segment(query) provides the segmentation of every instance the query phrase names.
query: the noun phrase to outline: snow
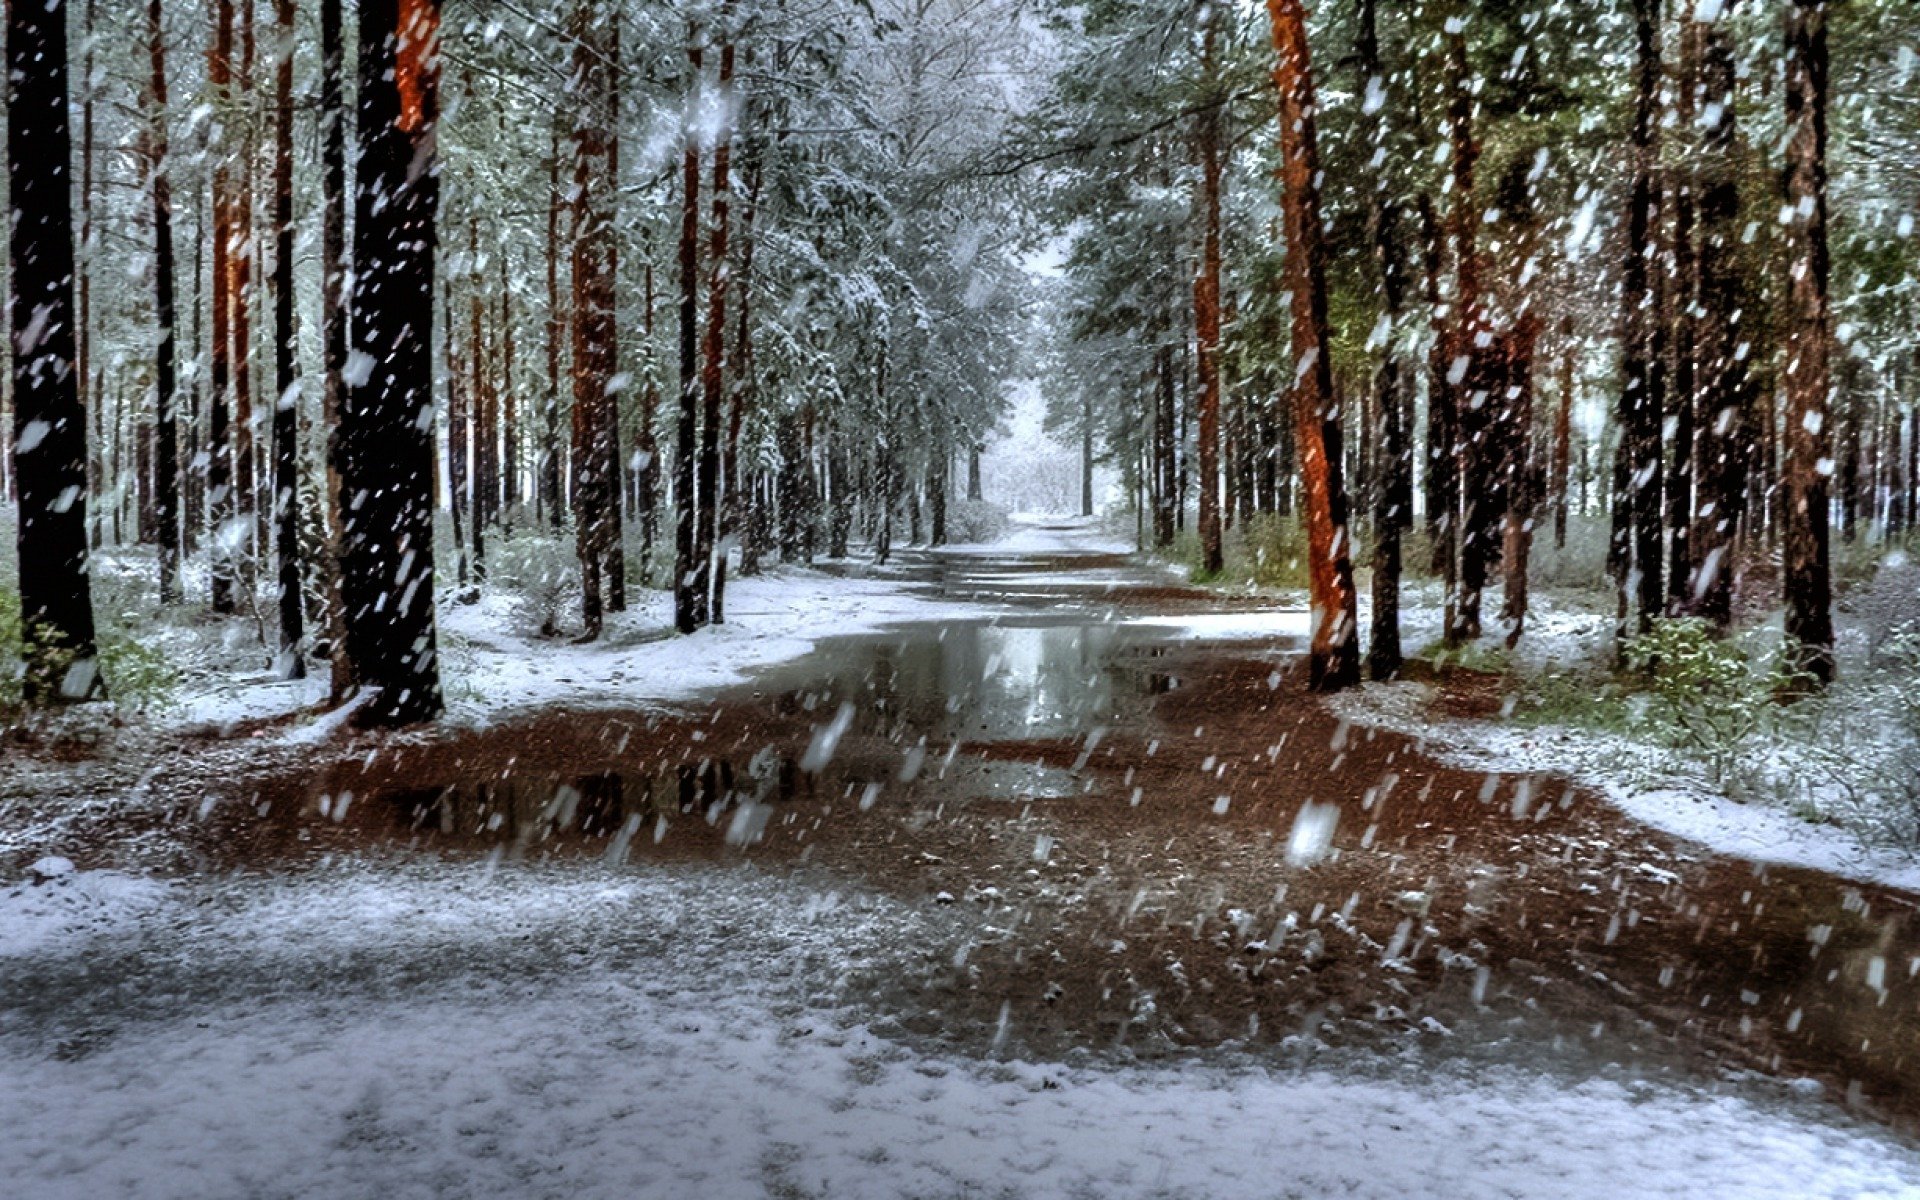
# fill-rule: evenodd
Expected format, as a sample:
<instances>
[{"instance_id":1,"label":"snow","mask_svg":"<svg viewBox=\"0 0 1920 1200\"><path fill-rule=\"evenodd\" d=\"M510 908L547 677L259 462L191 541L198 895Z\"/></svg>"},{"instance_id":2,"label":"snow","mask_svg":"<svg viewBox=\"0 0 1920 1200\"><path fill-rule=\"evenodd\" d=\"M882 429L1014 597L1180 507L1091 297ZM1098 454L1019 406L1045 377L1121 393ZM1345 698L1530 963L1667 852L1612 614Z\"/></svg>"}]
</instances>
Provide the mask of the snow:
<instances>
[{"instance_id":1,"label":"snow","mask_svg":"<svg viewBox=\"0 0 1920 1200\"><path fill-rule=\"evenodd\" d=\"M673 632L671 593L642 591L630 612L610 615L601 642L583 645L518 633L514 598L490 592L478 604L442 608L443 676L451 722L482 726L512 711L546 705L634 707L652 701L674 701L744 681L753 670L801 657L825 637L876 632L894 623L976 618L992 610L988 606L939 600L908 589L900 581L834 575L791 567L728 581L724 622L684 637Z\"/></svg>"},{"instance_id":2,"label":"snow","mask_svg":"<svg viewBox=\"0 0 1920 1200\"><path fill-rule=\"evenodd\" d=\"M834 999L836 978L919 945L947 913L723 868L599 872L443 867L182 885L116 926L72 925L33 948L40 972L132 969L79 1002L80 1013L8 1022L0 1037L0 1169L15 1194L42 1198L281 1196L641 1197L1278 1196L1741 1197L1914 1196L1920 1153L1816 1100L1734 1081L1699 1087L1549 1077L1511 1066L1463 1072L1411 1065L1365 1076L1230 1053L1173 1067L984 1060L906 1042Z\"/></svg>"},{"instance_id":3,"label":"snow","mask_svg":"<svg viewBox=\"0 0 1920 1200\"><path fill-rule=\"evenodd\" d=\"M1632 819L1720 854L1763 863L1820 870L1846 879L1920 892L1920 856L1909 850L1868 845L1839 827L1809 823L1779 809L1735 802L1689 776L1684 766L1656 747L1623 735L1553 726L1521 727L1489 721L1436 719L1426 711L1434 689L1422 683L1373 684L1328 699L1335 713L1355 723L1391 729L1418 739L1426 752L1460 768L1505 773L1559 773L1595 789Z\"/></svg>"},{"instance_id":4,"label":"snow","mask_svg":"<svg viewBox=\"0 0 1920 1200\"><path fill-rule=\"evenodd\" d=\"M71 860L50 856L35 862L29 869L30 879L8 885L0 883L0 975L4 975L7 957L30 953L72 938L76 934L97 933L125 927L159 906L167 896L166 883L112 871L76 871Z\"/></svg>"}]
</instances>

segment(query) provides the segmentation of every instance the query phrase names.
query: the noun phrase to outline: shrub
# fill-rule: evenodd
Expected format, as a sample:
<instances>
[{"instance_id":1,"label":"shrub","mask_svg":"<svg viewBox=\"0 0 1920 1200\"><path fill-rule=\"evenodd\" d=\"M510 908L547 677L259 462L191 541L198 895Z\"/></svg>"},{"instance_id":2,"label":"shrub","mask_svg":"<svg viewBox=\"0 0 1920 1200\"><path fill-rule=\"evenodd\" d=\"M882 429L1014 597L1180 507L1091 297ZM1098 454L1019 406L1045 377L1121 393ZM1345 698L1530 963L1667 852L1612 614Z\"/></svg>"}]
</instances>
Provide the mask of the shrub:
<instances>
[{"instance_id":1,"label":"shrub","mask_svg":"<svg viewBox=\"0 0 1920 1200\"><path fill-rule=\"evenodd\" d=\"M1005 509L986 501L956 500L949 503L947 515L947 536L950 544L984 543L996 541L1005 536L1011 527L1010 519Z\"/></svg>"},{"instance_id":2,"label":"shrub","mask_svg":"<svg viewBox=\"0 0 1920 1200\"><path fill-rule=\"evenodd\" d=\"M1623 649L1626 666L1647 678L1653 711L1649 715L1665 723L1668 731L1682 746L1702 753L1715 780L1725 780L1735 754L1750 737L1764 727L1776 711L1775 686L1779 681L1775 672L1758 670L1737 645L1718 636L1705 620L1687 617L1656 619L1648 631L1630 640Z\"/></svg>"},{"instance_id":3,"label":"shrub","mask_svg":"<svg viewBox=\"0 0 1920 1200\"><path fill-rule=\"evenodd\" d=\"M544 636L557 635L560 615L578 583L578 564L569 543L562 538L534 533L524 533L497 543L490 567L493 581L504 591L514 596L516 617L522 625Z\"/></svg>"}]
</instances>

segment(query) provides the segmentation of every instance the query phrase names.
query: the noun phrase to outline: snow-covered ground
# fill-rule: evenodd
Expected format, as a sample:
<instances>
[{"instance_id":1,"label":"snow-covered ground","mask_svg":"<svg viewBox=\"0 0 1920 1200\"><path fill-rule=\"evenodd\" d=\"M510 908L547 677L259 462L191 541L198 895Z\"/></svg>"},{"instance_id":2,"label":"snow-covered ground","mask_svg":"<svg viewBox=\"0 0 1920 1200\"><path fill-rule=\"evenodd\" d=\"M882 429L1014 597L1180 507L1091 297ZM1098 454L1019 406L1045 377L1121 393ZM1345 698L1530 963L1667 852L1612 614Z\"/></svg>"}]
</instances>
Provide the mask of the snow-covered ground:
<instances>
[{"instance_id":1,"label":"snow-covered ground","mask_svg":"<svg viewBox=\"0 0 1920 1200\"><path fill-rule=\"evenodd\" d=\"M1920 1152L1827 1106L1770 1086L1730 1082L1709 1092L1621 1080L1548 1078L1514 1067L1466 1075L1410 1066L1371 1071L1297 1070L1232 1054L1165 1068L982 1060L893 1037L885 1016L845 1008L840 987L850 970L889 971L938 939L940 913L736 869L571 871L420 867L285 879L178 884L89 918L84 874L0 894L0 924L55 910L31 945L0 948L0 975L28 982L40 998L7 1012L0 1030L0 1173L9 1194L39 1199L103 1197L980 1197L1895 1197L1920 1195Z\"/></svg>"}]
</instances>

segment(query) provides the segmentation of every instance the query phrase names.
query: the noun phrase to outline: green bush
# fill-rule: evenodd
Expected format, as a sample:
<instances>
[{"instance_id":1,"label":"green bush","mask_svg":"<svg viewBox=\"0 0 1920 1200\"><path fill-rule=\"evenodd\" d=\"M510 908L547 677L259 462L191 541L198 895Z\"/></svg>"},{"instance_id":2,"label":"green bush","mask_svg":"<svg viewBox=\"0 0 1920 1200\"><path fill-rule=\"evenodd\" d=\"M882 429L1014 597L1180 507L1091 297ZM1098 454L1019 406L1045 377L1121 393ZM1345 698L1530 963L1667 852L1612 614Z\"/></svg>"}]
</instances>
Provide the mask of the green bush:
<instances>
[{"instance_id":1,"label":"green bush","mask_svg":"<svg viewBox=\"0 0 1920 1200\"><path fill-rule=\"evenodd\" d=\"M1176 536L1171 558L1187 567L1192 581L1285 590L1303 590L1308 587L1306 534L1297 517L1272 514L1257 514L1224 531L1222 541L1223 570L1216 574L1205 571L1197 530L1190 524Z\"/></svg>"},{"instance_id":2,"label":"green bush","mask_svg":"<svg viewBox=\"0 0 1920 1200\"><path fill-rule=\"evenodd\" d=\"M1625 666L1646 678L1652 706L1650 717L1664 723L1673 740L1702 754L1715 780L1724 780L1741 745L1765 727L1776 711L1777 672L1753 663L1737 644L1717 636L1709 623L1698 618L1657 618L1647 632L1628 641L1624 648Z\"/></svg>"},{"instance_id":3,"label":"green bush","mask_svg":"<svg viewBox=\"0 0 1920 1200\"><path fill-rule=\"evenodd\" d=\"M179 675L164 650L153 644L153 639L136 637L130 631L105 623L98 631L99 664L112 700L123 708L154 709L170 704ZM23 627L21 598L17 591L0 588L0 705L18 705L23 700Z\"/></svg>"}]
</instances>

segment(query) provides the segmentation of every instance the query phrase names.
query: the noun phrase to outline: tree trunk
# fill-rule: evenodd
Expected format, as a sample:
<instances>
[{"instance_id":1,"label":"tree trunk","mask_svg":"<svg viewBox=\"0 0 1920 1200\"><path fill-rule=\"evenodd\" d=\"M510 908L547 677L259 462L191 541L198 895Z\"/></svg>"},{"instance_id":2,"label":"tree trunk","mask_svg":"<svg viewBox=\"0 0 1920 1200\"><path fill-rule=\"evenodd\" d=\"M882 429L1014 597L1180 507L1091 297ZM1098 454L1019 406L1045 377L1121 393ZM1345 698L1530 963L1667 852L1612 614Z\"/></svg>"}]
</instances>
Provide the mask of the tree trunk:
<instances>
[{"instance_id":1,"label":"tree trunk","mask_svg":"<svg viewBox=\"0 0 1920 1200\"><path fill-rule=\"evenodd\" d=\"M213 216L211 279L212 330L206 488L211 540L210 552L211 608L217 614L236 612L235 525L237 510L233 429L233 266L236 238L231 159L227 130L221 125L209 149L214 159L211 184ZM213 42L208 55L208 80L215 108L223 120L232 106L233 0L217 0Z\"/></svg>"},{"instance_id":2,"label":"tree trunk","mask_svg":"<svg viewBox=\"0 0 1920 1200\"><path fill-rule=\"evenodd\" d=\"M1384 344L1371 381L1379 433L1376 445L1378 468L1374 492L1372 608L1367 670L1375 681L1393 678L1403 665L1399 615L1403 531L1411 527L1412 501L1411 465L1406 444L1406 395L1398 344L1399 326L1403 319L1407 287L1405 265L1399 239L1399 210L1388 194L1388 178L1383 166L1374 166L1367 214L1383 317ZM1383 165L1387 148L1386 122L1379 114L1387 109L1387 78L1380 57L1375 0L1362 0L1357 51L1362 97L1362 143L1375 147Z\"/></svg>"},{"instance_id":3,"label":"tree trunk","mask_svg":"<svg viewBox=\"0 0 1920 1200\"><path fill-rule=\"evenodd\" d=\"M470 483L469 460L471 441L467 394L470 381L457 349L454 295L452 283L448 280L443 289L444 364L447 375L447 486L455 559L457 585L464 590L469 582L469 559L466 544L465 524Z\"/></svg>"},{"instance_id":4,"label":"tree trunk","mask_svg":"<svg viewBox=\"0 0 1920 1200\"><path fill-rule=\"evenodd\" d=\"M698 308L700 219L699 214L700 155L696 124L703 53L697 28L689 27L686 111L684 116L678 309L679 395L675 469L676 549L674 580L676 629L689 634L707 623L705 574L699 559L696 461L700 400Z\"/></svg>"},{"instance_id":5,"label":"tree trunk","mask_svg":"<svg viewBox=\"0 0 1920 1200\"><path fill-rule=\"evenodd\" d=\"M569 324L563 312L559 276L560 221L562 206L559 135L557 121L549 156L549 183L546 234L547 325L546 336L547 367L546 394L543 398L539 495L552 529L558 531L564 527L565 511L564 467L560 433L561 347Z\"/></svg>"},{"instance_id":6,"label":"tree trunk","mask_svg":"<svg viewBox=\"0 0 1920 1200\"><path fill-rule=\"evenodd\" d=\"M106 698L105 682L98 669L89 568L87 511L88 417L77 386L73 285L75 272L70 165L72 152L68 96L67 12L64 0L6 5L8 184L12 214L10 304L14 418L13 467L19 495L17 546L24 664L23 697L31 704Z\"/></svg>"},{"instance_id":7,"label":"tree trunk","mask_svg":"<svg viewBox=\"0 0 1920 1200\"><path fill-rule=\"evenodd\" d=\"M1342 432L1338 399L1333 390L1319 191L1320 175L1316 143L1314 91L1302 0L1267 0L1278 64L1274 77L1279 91L1284 224L1286 231L1286 276L1291 294L1293 359L1295 363L1294 407L1309 547L1310 586L1313 615L1310 649L1310 685L1317 691L1335 691L1359 682L1356 597L1350 558L1347 500L1342 473Z\"/></svg>"},{"instance_id":8,"label":"tree trunk","mask_svg":"<svg viewBox=\"0 0 1920 1200\"><path fill-rule=\"evenodd\" d=\"M726 552L720 541L721 434L725 393L725 329L731 265L728 255L731 137L730 110L735 49L731 39L722 43L718 68L716 109L723 115L714 136L712 168L712 210L709 249L708 310L702 349L702 420L697 497L700 513L695 565L704 564L708 622L723 623ZM724 484L730 491L737 483L729 477Z\"/></svg>"},{"instance_id":9,"label":"tree trunk","mask_svg":"<svg viewBox=\"0 0 1920 1200\"><path fill-rule=\"evenodd\" d=\"M1554 512L1554 542L1557 549L1565 547L1570 503L1571 437L1575 384L1575 342L1573 316L1569 314L1562 316L1560 328L1559 362L1560 368L1560 400L1555 416L1551 465Z\"/></svg>"},{"instance_id":10,"label":"tree trunk","mask_svg":"<svg viewBox=\"0 0 1920 1200\"><path fill-rule=\"evenodd\" d=\"M1094 510L1093 482L1094 476L1094 418L1091 392L1083 390L1081 416L1081 516L1092 517ZM944 513L944 495L938 498L941 505L940 512ZM936 534L936 545L945 540L943 535ZM944 469L936 476L944 482Z\"/></svg>"},{"instance_id":11,"label":"tree trunk","mask_svg":"<svg viewBox=\"0 0 1920 1200\"><path fill-rule=\"evenodd\" d=\"M1197 117L1200 159L1200 215L1202 226L1202 257L1193 288L1198 367L1198 527L1203 573L1217 577L1224 569L1220 505L1221 477L1219 466L1221 395L1219 362L1221 262L1221 107L1225 99L1210 94ZM1215 8L1207 4L1202 67L1211 86L1215 79Z\"/></svg>"},{"instance_id":12,"label":"tree trunk","mask_svg":"<svg viewBox=\"0 0 1920 1200\"><path fill-rule=\"evenodd\" d=\"M345 506L344 577L348 646L359 682L375 691L357 717L364 723L394 725L433 718L443 710L438 670L434 602L432 382L432 322L438 176L433 164L438 106L440 0L360 0L358 124L360 151L356 164L352 344L341 430Z\"/></svg>"},{"instance_id":13,"label":"tree trunk","mask_svg":"<svg viewBox=\"0 0 1920 1200\"><path fill-rule=\"evenodd\" d=\"M181 535L180 520L179 454L177 438L177 310L174 275L173 203L169 170L169 103L161 0L148 0L147 15L150 66L149 105L149 176L155 238L155 271L156 368L153 461L153 503L158 544L160 601L164 605L180 602Z\"/></svg>"},{"instance_id":14,"label":"tree trunk","mask_svg":"<svg viewBox=\"0 0 1920 1200\"><path fill-rule=\"evenodd\" d=\"M241 545L240 581L250 609L254 605L262 544L263 509L259 502L259 479L252 363L254 272L257 250L253 197L257 151L254 112L255 26L252 0L239 0L241 59L236 107L242 125L238 163L232 194L234 243L227 262L232 276L230 294L233 347L232 372L236 524L231 529Z\"/></svg>"},{"instance_id":15,"label":"tree trunk","mask_svg":"<svg viewBox=\"0 0 1920 1200\"><path fill-rule=\"evenodd\" d=\"M1636 102L1632 141L1632 175L1626 259L1623 268L1624 383L1619 424L1626 469L1625 519L1614 522L1625 542L1614 551L1621 595L1621 637L1646 629L1663 608L1661 425L1663 417L1657 349L1658 315L1651 271L1657 232L1659 198L1656 187L1657 125L1661 68L1659 45L1660 0L1634 0L1637 51Z\"/></svg>"},{"instance_id":16,"label":"tree trunk","mask_svg":"<svg viewBox=\"0 0 1920 1200\"><path fill-rule=\"evenodd\" d=\"M304 652L305 632L298 515L299 457L297 439L298 413L294 355L293 102L294 0L275 0L278 35L276 83L277 118L274 183L275 269L274 281L275 393L273 436L275 472L274 503L281 672L285 679L305 678Z\"/></svg>"},{"instance_id":17,"label":"tree trunk","mask_svg":"<svg viewBox=\"0 0 1920 1200\"><path fill-rule=\"evenodd\" d=\"M344 407L344 378L348 349L346 245L346 124L344 94L344 32L341 0L321 0L322 60L321 101L322 170L322 272L323 376L322 419L325 430L327 542L325 556L331 703L342 704L357 685L352 656L347 649L343 581L345 521L341 485L340 421Z\"/></svg>"},{"instance_id":18,"label":"tree trunk","mask_svg":"<svg viewBox=\"0 0 1920 1200\"><path fill-rule=\"evenodd\" d=\"M1460 504L1457 440L1457 390L1453 378L1453 364L1459 353L1459 322L1450 319L1441 288L1445 246L1444 236L1430 196L1421 194L1418 206L1423 252L1423 282L1432 330L1432 343L1428 360L1428 387L1426 517L1430 546L1430 568L1443 582L1444 606L1443 629L1450 634L1456 623L1458 572L1458 519Z\"/></svg>"},{"instance_id":19,"label":"tree trunk","mask_svg":"<svg viewBox=\"0 0 1920 1200\"><path fill-rule=\"evenodd\" d=\"M1498 437L1494 411L1500 395L1493 330L1486 310L1477 235L1483 212L1475 198L1475 173L1480 150L1472 129L1472 106L1464 32L1456 31L1447 34L1448 121L1452 152L1453 209L1451 214L1458 284L1447 378L1453 397L1454 480L1459 493L1454 538L1458 561L1455 596L1446 637L1456 645L1479 637L1482 630L1482 599L1495 549L1495 530L1502 507L1497 480L1499 459L1493 449Z\"/></svg>"},{"instance_id":20,"label":"tree trunk","mask_svg":"<svg viewBox=\"0 0 1920 1200\"><path fill-rule=\"evenodd\" d=\"M609 14L594 0L582 0L576 8L574 74L579 104L574 134L575 166L573 197L572 305L574 313L573 362L573 463L576 548L582 574L585 639L599 638L603 624L603 588L610 582L611 556L617 536L615 514L619 503L614 395L617 349L610 194L616 186L612 158L613 77Z\"/></svg>"},{"instance_id":21,"label":"tree trunk","mask_svg":"<svg viewBox=\"0 0 1920 1200\"><path fill-rule=\"evenodd\" d=\"M1804 680L1823 687L1834 677L1834 632L1831 614L1828 493L1831 464L1829 406L1830 315L1828 289L1830 266L1827 236L1827 135L1828 49L1825 0L1794 0L1787 32L1787 201L1790 260L1787 305L1789 336L1785 378L1786 448L1783 476L1785 628L1792 665Z\"/></svg>"}]
</instances>

